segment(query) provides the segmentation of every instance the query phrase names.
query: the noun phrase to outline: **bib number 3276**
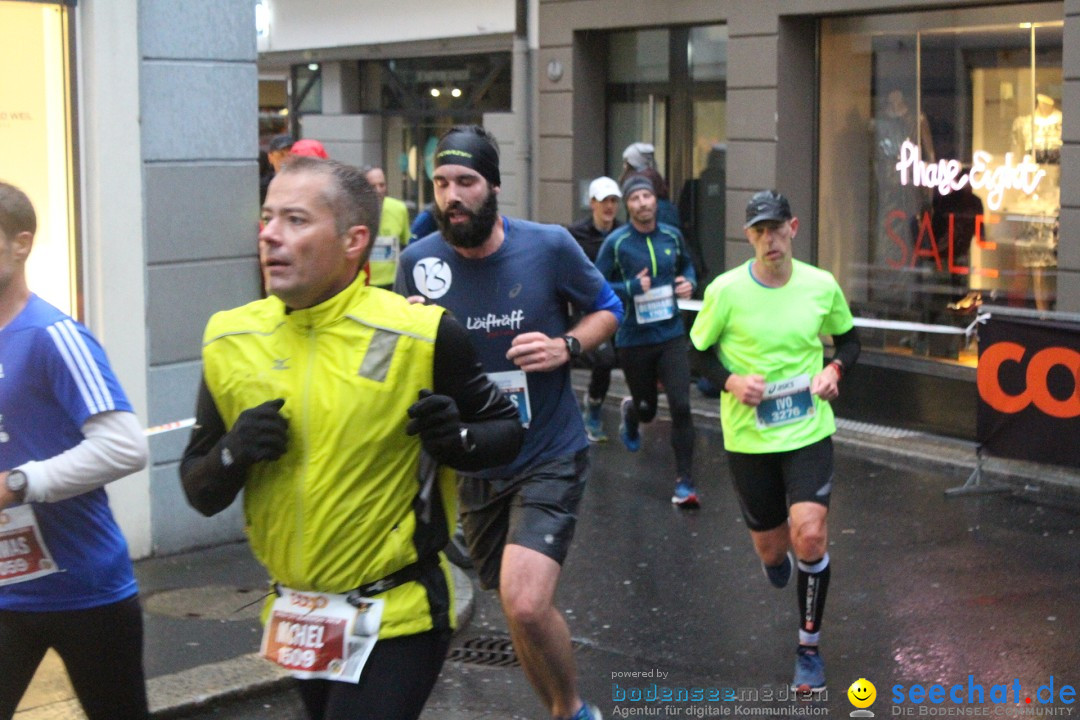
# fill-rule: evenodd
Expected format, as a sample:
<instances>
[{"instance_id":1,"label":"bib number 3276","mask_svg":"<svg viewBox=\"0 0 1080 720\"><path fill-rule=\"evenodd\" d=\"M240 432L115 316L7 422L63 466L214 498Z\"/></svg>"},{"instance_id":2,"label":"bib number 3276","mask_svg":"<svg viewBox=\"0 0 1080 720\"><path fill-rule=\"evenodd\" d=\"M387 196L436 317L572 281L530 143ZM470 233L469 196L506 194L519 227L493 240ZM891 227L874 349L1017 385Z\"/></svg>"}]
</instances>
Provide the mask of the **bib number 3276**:
<instances>
[{"instance_id":1,"label":"bib number 3276","mask_svg":"<svg viewBox=\"0 0 1080 720\"><path fill-rule=\"evenodd\" d=\"M757 428L776 427L802 421L814 415L815 409L810 391L810 377L804 374L789 379L768 383L762 401L756 408Z\"/></svg>"}]
</instances>

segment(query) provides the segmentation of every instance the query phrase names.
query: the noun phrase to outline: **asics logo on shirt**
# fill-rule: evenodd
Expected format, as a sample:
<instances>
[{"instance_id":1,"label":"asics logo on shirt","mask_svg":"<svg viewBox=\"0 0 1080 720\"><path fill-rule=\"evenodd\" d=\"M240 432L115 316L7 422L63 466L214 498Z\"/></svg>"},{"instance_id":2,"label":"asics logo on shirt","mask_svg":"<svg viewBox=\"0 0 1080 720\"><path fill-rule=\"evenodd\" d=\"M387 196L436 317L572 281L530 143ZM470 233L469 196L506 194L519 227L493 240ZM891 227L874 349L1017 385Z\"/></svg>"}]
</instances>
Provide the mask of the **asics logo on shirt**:
<instances>
[{"instance_id":1,"label":"asics logo on shirt","mask_svg":"<svg viewBox=\"0 0 1080 720\"><path fill-rule=\"evenodd\" d=\"M508 293L508 297L512 299L518 296L522 289L522 283L518 283L512 287Z\"/></svg>"},{"instance_id":2,"label":"asics logo on shirt","mask_svg":"<svg viewBox=\"0 0 1080 720\"><path fill-rule=\"evenodd\" d=\"M289 358L281 358L283 359L274 358L273 363L272 370L285 370L292 369L287 365Z\"/></svg>"}]
</instances>

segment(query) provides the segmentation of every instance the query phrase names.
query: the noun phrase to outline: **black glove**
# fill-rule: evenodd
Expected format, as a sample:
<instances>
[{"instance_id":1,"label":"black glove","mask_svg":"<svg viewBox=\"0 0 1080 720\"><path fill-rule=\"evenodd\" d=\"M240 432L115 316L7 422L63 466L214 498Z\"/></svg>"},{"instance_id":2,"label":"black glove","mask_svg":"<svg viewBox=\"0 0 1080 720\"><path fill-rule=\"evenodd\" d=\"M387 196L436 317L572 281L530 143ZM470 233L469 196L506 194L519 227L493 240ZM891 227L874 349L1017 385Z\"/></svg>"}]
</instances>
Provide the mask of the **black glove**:
<instances>
[{"instance_id":1,"label":"black glove","mask_svg":"<svg viewBox=\"0 0 1080 720\"><path fill-rule=\"evenodd\" d=\"M261 461L272 461L281 457L287 449L288 421L279 412L286 400L279 398L245 410L240 414L232 428L222 440L221 460L223 465L228 467L234 464L246 467Z\"/></svg>"},{"instance_id":2,"label":"black glove","mask_svg":"<svg viewBox=\"0 0 1080 720\"><path fill-rule=\"evenodd\" d=\"M463 439L462 432L463 427L457 405L453 398L445 395L437 395L426 389L420 389L419 400L408 409L409 421L406 426L406 433L410 435L418 435L425 450L440 462L449 463L459 458L468 451L468 444L470 440L467 436Z\"/></svg>"}]
</instances>

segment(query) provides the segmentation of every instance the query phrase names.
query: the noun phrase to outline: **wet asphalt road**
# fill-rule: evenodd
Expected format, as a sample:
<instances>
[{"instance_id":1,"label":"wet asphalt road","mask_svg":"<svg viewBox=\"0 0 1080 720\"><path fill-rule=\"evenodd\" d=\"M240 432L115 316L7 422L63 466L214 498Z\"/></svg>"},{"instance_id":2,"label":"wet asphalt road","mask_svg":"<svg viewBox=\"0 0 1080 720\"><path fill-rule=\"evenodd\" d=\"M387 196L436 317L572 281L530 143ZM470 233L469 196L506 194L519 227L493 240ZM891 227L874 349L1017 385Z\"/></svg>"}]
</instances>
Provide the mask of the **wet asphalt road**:
<instances>
[{"instance_id":1,"label":"wet asphalt road","mask_svg":"<svg viewBox=\"0 0 1080 720\"><path fill-rule=\"evenodd\" d=\"M565 567L557 604L564 611L576 642L580 692L601 707L605 717L822 716L845 717L854 709L845 694L850 683L865 677L877 687L877 699L871 709L880 717L975 709L947 703L894 703L894 686L902 684L905 697L913 685L982 685L986 694L978 708L995 717L1051 709L1062 716L1080 717L1077 705L1025 703L1053 675L1056 694L1067 684L1080 689L1080 514L1076 510L1043 506L1005 494L946 498L943 491L963 483L966 473L897 465L837 447L837 474L830 520L832 571L822 642L829 686L823 698L810 703L783 698L792 674L797 635L795 584L779 591L766 584L732 494L719 432L699 429L695 473L703 508L684 512L669 504L673 472L666 421L645 428L642 451L630 455L615 438L616 411L606 409L611 442L594 447L592 471L573 548ZM547 718L520 669L447 661L423 720ZM216 709L197 718L302 718L295 696L282 693ZM659 688L733 689L743 701L615 702L619 691L649 693L654 682ZM492 593L477 592L476 613L455 642L505 639L505 624ZM989 696L993 685L1010 685L1009 703L995 705ZM1013 702L1014 680L1020 683L1019 704ZM627 714L627 708L657 714Z\"/></svg>"}]
</instances>

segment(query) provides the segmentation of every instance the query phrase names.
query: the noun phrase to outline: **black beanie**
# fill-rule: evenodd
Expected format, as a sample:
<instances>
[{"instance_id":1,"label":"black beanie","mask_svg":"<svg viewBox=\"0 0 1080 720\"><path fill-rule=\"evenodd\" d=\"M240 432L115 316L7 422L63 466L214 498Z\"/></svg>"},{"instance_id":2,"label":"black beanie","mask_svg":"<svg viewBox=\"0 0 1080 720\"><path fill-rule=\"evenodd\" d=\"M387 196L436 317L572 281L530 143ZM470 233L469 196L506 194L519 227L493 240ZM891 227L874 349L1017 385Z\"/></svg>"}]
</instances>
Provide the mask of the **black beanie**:
<instances>
[{"instance_id":1,"label":"black beanie","mask_svg":"<svg viewBox=\"0 0 1080 720\"><path fill-rule=\"evenodd\" d=\"M493 186L501 186L498 151L486 136L482 127L478 126L453 127L440 140L436 148L434 159L435 167L452 164L465 166L477 171L481 175Z\"/></svg>"}]
</instances>

